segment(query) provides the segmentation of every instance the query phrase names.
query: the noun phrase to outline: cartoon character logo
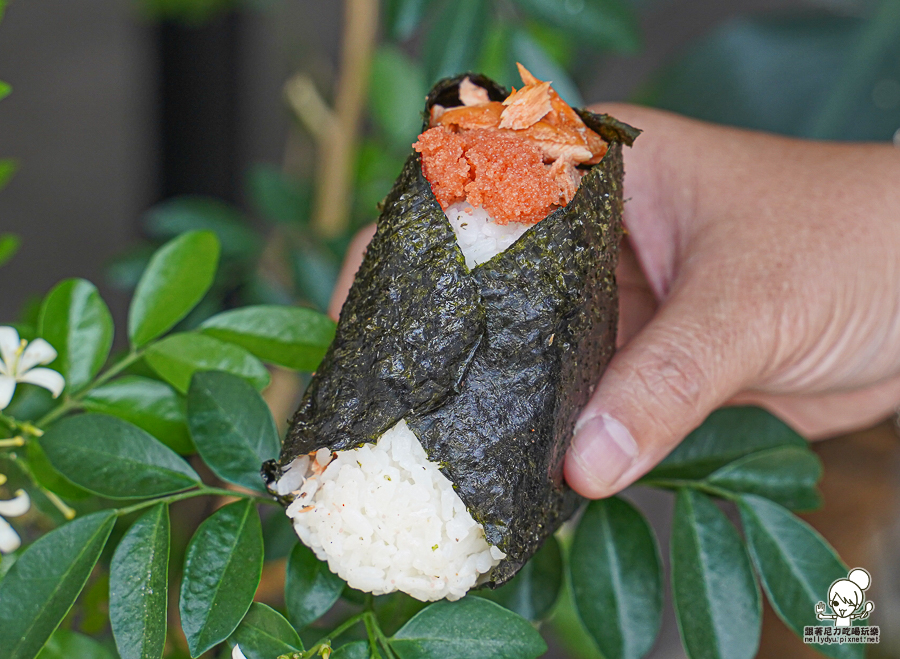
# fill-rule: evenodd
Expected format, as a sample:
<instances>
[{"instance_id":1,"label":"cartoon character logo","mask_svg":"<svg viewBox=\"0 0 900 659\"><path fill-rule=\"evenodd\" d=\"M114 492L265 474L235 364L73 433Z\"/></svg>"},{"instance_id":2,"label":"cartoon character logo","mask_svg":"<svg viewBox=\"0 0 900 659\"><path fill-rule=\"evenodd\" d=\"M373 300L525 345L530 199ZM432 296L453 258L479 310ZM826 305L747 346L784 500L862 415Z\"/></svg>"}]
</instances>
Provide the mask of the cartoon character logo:
<instances>
[{"instance_id":1,"label":"cartoon character logo","mask_svg":"<svg viewBox=\"0 0 900 659\"><path fill-rule=\"evenodd\" d=\"M846 579L839 579L833 582L828 593L828 599L833 615L826 614L826 603L818 602L815 607L818 620L835 620L835 627L851 627L853 619L867 619L874 608L874 602L866 601L863 592L869 588L871 581L871 577L865 569L857 568L851 570Z\"/></svg>"}]
</instances>

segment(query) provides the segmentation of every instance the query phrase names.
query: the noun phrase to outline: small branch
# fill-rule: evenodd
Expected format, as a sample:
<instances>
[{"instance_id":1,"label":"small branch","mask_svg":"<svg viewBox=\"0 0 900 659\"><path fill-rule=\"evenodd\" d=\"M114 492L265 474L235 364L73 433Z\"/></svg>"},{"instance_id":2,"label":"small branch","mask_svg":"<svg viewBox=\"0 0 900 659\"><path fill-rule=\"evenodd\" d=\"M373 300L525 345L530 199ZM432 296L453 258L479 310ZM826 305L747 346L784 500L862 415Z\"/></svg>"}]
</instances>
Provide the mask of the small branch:
<instances>
[{"instance_id":1,"label":"small branch","mask_svg":"<svg viewBox=\"0 0 900 659\"><path fill-rule=\"evenodd\" d=\"M338 84L335 105L336 120L327 139L319 141L319 165L312 227L323 237L335 237L345 232L348 227L352 186L352 167L363 108L368 87L369 70L377 33L379 2L375 0L345 0L344 29L342 40L341 72Z\"/></svg>"},{"instance_id":2,"label":"small branch","mask_svg":"<svg viewBox=\"0 0 900 659\"><path fill-rule=\"evenodd\" d=\"M337 123L337 117L318 92L312 79L303 73L294 76L287 81L284 86L284 93L291 110L317 142L324 148Z\"/></svg>"}]
</instances>

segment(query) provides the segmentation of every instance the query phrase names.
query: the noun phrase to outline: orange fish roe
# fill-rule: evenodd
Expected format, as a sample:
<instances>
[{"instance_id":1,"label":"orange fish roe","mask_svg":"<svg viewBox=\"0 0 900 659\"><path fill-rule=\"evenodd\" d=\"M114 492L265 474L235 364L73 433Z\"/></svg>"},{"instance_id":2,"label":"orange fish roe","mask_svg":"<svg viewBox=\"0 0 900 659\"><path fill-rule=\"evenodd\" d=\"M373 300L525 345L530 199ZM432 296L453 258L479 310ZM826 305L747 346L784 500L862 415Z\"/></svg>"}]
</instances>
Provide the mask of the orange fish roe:
<instances>
[{"instance_id":1,"label":"orange fish roe","mask_svg":"<svg viewBox=\"0 0 900 659\"><path fill-rule=\"evenodd\" d=\"M422 155L423 172L432 185L435 196L444 209L456 202L466 200L474 206L482 206L499 225L514 222L535 224L548 215L560 201L560 188L543 161L541 151L533 145L514 136L492 129L476 129L456 134L439 126L426 131L413 146Z\"/></svg>"},{"instance_id":2,"label":"orange fish roe","mask_svg":"<svg viewBox=\"0 0 900 659\"><path fill-rule=\"evenodd\" d=\"M567 204L574 196L583 173L576 165L591 165L600 162L607 150L607 144L598 134L586 126L577 113L563 101L547 82L540 81L519 64L524 87L512 93L504 102L490 101L486 90L476 85L467 77L460 84L459 95L462 106L446 108L438 105L431 107L431 128L422 133L413 148L421 154L423 171L443 209L462 200L485 209L499 225L514 222L533 224L539 222L557 207Z\"/></svg>"}]
</instances>

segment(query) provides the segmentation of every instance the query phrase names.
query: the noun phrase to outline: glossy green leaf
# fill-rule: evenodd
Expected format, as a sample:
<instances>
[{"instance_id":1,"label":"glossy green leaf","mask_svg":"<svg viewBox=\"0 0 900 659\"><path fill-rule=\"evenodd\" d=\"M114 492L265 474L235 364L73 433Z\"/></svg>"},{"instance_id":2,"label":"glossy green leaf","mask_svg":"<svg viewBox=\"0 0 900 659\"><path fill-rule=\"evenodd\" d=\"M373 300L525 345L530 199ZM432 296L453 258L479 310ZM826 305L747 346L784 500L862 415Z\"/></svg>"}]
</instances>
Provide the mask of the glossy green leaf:
<instances>
[{"instance_id":1,"label":"glossy green leaf","mask_svg":"<svg viewBox=\"0 0 900 659\"><path fill-rule=\"evenodd\" d=\"M625 53L636 53L641 47L641 38L637 17L631 4L623 0L570 0L562 3L557 0L514 0L516 4L536 19L563 29L573 37L592 47L612 50Z\"/></svg>"},{"instance_id":2,"label":"glossy green leaf","mask_svg":"<svg viewBox=\"0 0 900 659\"><path fill-rule=\"evenodd\" d=\"M355 641L338 647L331 656L331 659L371 659L370 646L367 641ZM375 659L379 659L382 655L379 653Z\"/></svg>"},{"instance_id":3,"label":"glossy green leaf","mask_svg":"<svg viewBox=\"0 0 900 659\"><path fill-rule=\"evenodd\" d=\"M325 315L307 308L271 305L257 305L222 312L205 321L200 327L203 333L221 340L241 346L260 359L265 361L301 371L312 371L318 366L335 334L335 323Z\"/></svg>"},{"instance_id":4,"label":"glossy green leaf","mask_svg":"<svg viewBox=\"0 0 900 659\"><path fill-rule=\"evenodd\" d=\"M75 484L60 473L50 462L40 444L36 441L32 441L27 444L26 451L29 469L37 482L43 487L58 495L67 499L84 499L90 497L91 493Z\"/></svg>"},{"instance_id":5,"label":"glossy green leaf","mask_svg":"<svg viewBox=\"0 0 900 659\"><path fill-rule=\"evenodd\" d=\"M169 240L190 231L210 231L214 233L221 247L222 258L250 258L256 255L260 249L262 241L260 237L250 226L245 217L238 208L214 198L198 196L180 196L166 201L152 208L146 215L143 224L148 235L155 240Z\"/></svg>"},{"instance_id":6,"label":"glossy green leaf","mask_svg":"<svg viewBox=\"0 0 900 659\"><path fill-rule=\"evenodd\" d=\"M389 33L393 39L403 41L411 37L420 24L432 0L387 0L385 4L385 23Z\"/></svg>"},{"instance_id":7,"label":"glossy green leaf","mask_svg":"<svg viewBox=\"0 0 900 659\"><path fill-rule=\"evenodd\" d=\"M692 479L703 478L725 465L749 454L781 446L795 446L804 448L808 445L805 440L785 423L767 411L754 407L727 407L715 411L654 469L644 479L648 481L667 478Z\"/></svg>"},{"instance_id":8,"label":"glossy green leaf","mask_svg":"<svg viewBox=\"0 0 900 659\"><path fill-rule=\"evenodd\" d=\"M230 373L246 380L261 391L270 381L269 373L260 361L245 349L200 333L178 333L167 337L148 348L144 358L147 364L166 381L182 393L187 393L193 376L197 371L217 370Z\"/></svg>"},{"instance_id":9,"label":"glossy green leaf","mask_svg":"<svg viewBox=\"0 0 900 659\"><path fill-rule=\"evenodd\" d=\"M308 223L311 209L311 193L308 184L299 182L286 174L277 166L258 163L251 167L248 173L246 182L248 194L257 212L270 222L299 225Z\"/></svg>"},{"instance_id":10,"label":"glossy green leaf","mask_svg":"<svg viewBox=\"0 0 900 659\"><path fill-rule=\"evenodd\" d=\"M134 522L117 547L110 566L109 605L109 617L121 659L160 659L164 650L166 635L169 555L170 551L170 524L167 504L161 503L156 505Z\"/></svg>"},{"instance_id":11,"label":"glossy green leaf","mask_svg":"<svg viewBox=\"0 0 900 659\"><path fill-rule=\"evenodd\" d=\"M36 659L114 659L113 655L107 648L88 636L66 629L58 629L52 636L38 655Z\"/></svg>"},{"instance_id":12,"label":"glossy green leaf","mask_svg":"<svg viewBox=\"0 0 900 659\"><path fill-rule=\"evenodd\" d=\"M19 249L21 244L21 239L15 234L6 233L4 234L0 234L0 265L3 265L15 256Z\"/></svg>"},{"instance_id":13,"label":"glossy green leaf","mask_svg":"<svg viewBox=\"0 0 900 659\"><path fill-rule=\"evenodd\" d=\"M554 535L550 536L539 551L526 563L514 578L496 590L481 590L482 595L529 620L538 621L548 617L559 596L563 580L563 564L559 544Z\"/></svg>"},{"instance_id":14,"label":"glossy green leaf","mask_svg":"<svg viewBox=\"0 0 900 659\"><path fill-rule=\"evenodd\" d=\"M221 508L203 522L197 530L187 547L180 597L180 610L182 624L192 656L196 657L229 637L239 624L249 609L261 577L263 558L263 545L260 521L253 501L246 499Z\"/></svg>"},{"instance_id":15,"label":"glossy green leaf","mask_svg":"<svg viewBox=\"0 0 900 659\"><path fill-rule=\"evenodd\" d=\"M285 583L285 600L289 618L296 628L302 628L319 618L331 608L340 596L344 588L344 582L329 570L327 564L319 560L305 545L298 543L293 549L288 562Z\"/></svg>"},{"instance_id":16,"label":"glossy green leaf","mask_svg":"<svg viewBox=\"0 0 900 659\"><path fill-rule=\"evenodd\" d=\"M662 607L662 587L661 564L656 538L642 514L629 503L617 497L591 502L580 521L573 540L569 558L570 580L575 604L582 622L604 655L610 659L637 659L644 656L652 647L660 628Z\"/></svg>"},{"instance_id":17,"label":"glossy green leaf","mask_svg":"<svg viewBox=\"0 0 900 659\"><path fill-rule=\"evenodd\" d=\"M787 446L758 452L737 460L717 470L706 479L714 486L735 492L755 494L768 498L788 508L796 510L808 510L816 508L821 504L821 497L815 487L822 475L822 465L816 454L806 447Z\"/></svg>"},{"instance_id":18,"label":"glossy green leaf","mask_svg":"<svg viewBox=\"0 0 900 659\"><path fill-rule=\"evenodd\" d=\"M168 494L186 489L199 484L200 478L182 458L144 431L120 419L100 414L86 414L66 418L52 425L39 440L51 464L68 479L89 491L112 498L141 498Z\"/></svg>"},{"instance_id":19,"label":"glossy green leaf","mask_svg":"<svg viewBox=\"0 0 900 659\"><path fill-rule=\"evenodd\" d=\"M220 251L218 239L212 231L192 231L183 234L167 243L153 255L138 283L130 306L128 324L130 341L134 347L141 347L169 330L192 310L208 291L215 277Z\"/></svg>"},{"instance_id":20,"label":"glossy green leaf","mask_svg":"<svg viewBox=\"0 0 900 659\"><path fill-rule=\"evenodd\" d=\"M58 371L65 377L67 390L71 393L77 391L91 380L100 370L106 361L112 346L114 329L111 313L94 284L82 279L68 279L55 286L44 300L39 317L38 333L57 350L58 356L49 366Z\"/></svg>"},{"instance_id":21,"label":"glossy green leaf","mask_svg":"<svg viewBox=\"0 0 900 659\"><path fill-rule=\"evenodd\" d=\"M584 105L583 99L577 87L562 67L553 61L541 45L527 32L521 29L515 29L513 33L511 42L514 59L522 64L534 75L541 80L552 81L553 87L563 99L573 107L580 107Z\"/></svg>"},{"instance_id":22,"label":"glossy green leaf","mask_svg":"<svg viewBox=\"0 0 900 659\"><path fill-rule=\"evenodd\" d=\"M548 649L540 635L528 621L496 604L480 597L467 597L455 602L441 601L428 606L406 623L390 640L391 648L402 659L482 659L487 656L496 659L527 659L540 656Z\"/></svg>"},{"instance_id":23,"label":"glossy green leaf","mask_svg":"<svg viewBox=\"0 0 900 659\"><path fill-rule=\"evenodd\" d=\"M683 645L691 659L750 659L755 656L759 645L762 613L759 591L746 550L737 530L709 497L693 490L683 489L678 492L672 531L671 564L674 603Z\"/></svg>"},{"instance_id":24,"label":"glossy green leaf","mask_svg":"<svg viewBox=\"0 0 900 659\"><path fill-rule=\"evenodd\" d=\"M146 431L173 450L185 456L196 452L188 431L185 400L170 386L157 380L139 376L124 376L89 391L83 399L83 406L88 411L102 413L118 417Z\"/></svg>"},{"instance_id":25,"label":"glossy green leaf","mask_svg":"<svg viewBox=\"0 0 900 659\"><path fill-rule=\"evenodd\" d=\"M830 586L837 579L846 578L848 570L834 550L818 532L781 506L757 495L743 495L740 500L739 509L750 555L770 603L777 614L793 632L802 638L804 625L816 624L815 603L827 600ZM837 659L859 658L863 656L863 645L815 645L819 651Z\"/></svg>"},{"instance_id":26,"label":"glossy green leaf","mask_svg":"<svg viewBox=\"0 0 900 659\"><path fill-rule=\"evenodd\" d=\"M101 553L116 519L114 511L103 511L76 519L42 536L23 552L0 583L0 659L31 659L35 657L69 610L84 586Z\"/></svg>"},{"instance_id":27,"label":"glossy green leaf","mask_svg":"<svg viewBox=\"0 0 900 659\"><path fill-rule=\"evenodd\" d=\"M18 170L19 165L17 160L9 158L4 159L0 159L0 189L3 189L9 182L14 175Z\"/></svg>"},{"instance_id":28,"label":"glossy green leaf","mask_svg":"<svg viewBox=\"0 0 900 659\"><path fill-rule=\"evenodd\" d=\"M472 70L477 61L482 45L489 13L486 0L452 0L445 1L428 34L425 44L425 56L426 77L431 82L466 71Z\"/></svg>"},{"instance_id":29,"label":"glossy green leaf","mask_svg":"<svg viewBox=\"0 0 900 659\"><path fill-rule=\"evenodd\" d=\"M281 444L278 431L267 404L256 390L241 378L219 371L195 373L188 394L188 417L192 437L200 455L218 477L229 482L262 492L266 492L260 473L260 464L278 456Z\"/></svg>"},{"instance_id":30,"label":"glossy green leaf","mask_svg":"<svg viewBox=\"0 0 900 659\"><path fill-rule=\"evenodd\" d=\"M278 656L304 650L303 645L297 633L288 621L280 614L265 604L253 602L240 624L228 640L232 647L236 644L240 645L241 651L247 659L273 659Z\"/></svg>"},{"instance_id":31,"label":"glossy green leaf","mask_svg":"<svg viewBox=\"0 0 900 659\"><path fill-rule=\"evenodd\" d=\"M379 128L388 138L393 146L405 153L422 130L423 118L422 111L423 101L428 91L423 72L420 67L395 46L381 45L375 53L372 64L370 86L370 98L373 114Z\"/></svg>"}]
</instances>

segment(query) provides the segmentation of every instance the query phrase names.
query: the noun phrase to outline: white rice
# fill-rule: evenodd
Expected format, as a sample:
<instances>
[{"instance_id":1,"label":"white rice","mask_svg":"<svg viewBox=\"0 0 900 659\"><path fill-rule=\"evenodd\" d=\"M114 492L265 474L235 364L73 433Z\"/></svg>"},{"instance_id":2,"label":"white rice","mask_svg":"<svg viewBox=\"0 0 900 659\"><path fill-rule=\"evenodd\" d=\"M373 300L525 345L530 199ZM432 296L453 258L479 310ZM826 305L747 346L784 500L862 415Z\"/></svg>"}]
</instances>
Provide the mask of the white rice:
<instances>
[{"instance_id":1,"label":"white rice","mask_svg":"<svg viewBox=\"0 0 900 659\"><path fill-rule=\"evenodd\" d=\"M327 449L321 449L313 456L301 456L290 465L275 487L279 495L296 497L286 510L300 539L354 589L380 594L401 590L420 600L459 599L506 556L502 551L486 542L482 526L477 524L436 463L430 461L415 435L402 420L380 437L377 443L331 455Z\"/></svg>"},{"instance_id":2,"label":"white rice","mask_svg":"<svg viewBox=\"0 0 900 659\"><path fill-rule=\"evenodd\" d=\"M495 223L486 210L481 207L473 207L467 202L457 202L446 209L447 217L456 235L458 244L465 257L466 263L470 269L489 260L494 256L502 252L515 242L531 225L515 222L502 225Z\"/></svg>"}]
</instances>

